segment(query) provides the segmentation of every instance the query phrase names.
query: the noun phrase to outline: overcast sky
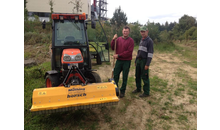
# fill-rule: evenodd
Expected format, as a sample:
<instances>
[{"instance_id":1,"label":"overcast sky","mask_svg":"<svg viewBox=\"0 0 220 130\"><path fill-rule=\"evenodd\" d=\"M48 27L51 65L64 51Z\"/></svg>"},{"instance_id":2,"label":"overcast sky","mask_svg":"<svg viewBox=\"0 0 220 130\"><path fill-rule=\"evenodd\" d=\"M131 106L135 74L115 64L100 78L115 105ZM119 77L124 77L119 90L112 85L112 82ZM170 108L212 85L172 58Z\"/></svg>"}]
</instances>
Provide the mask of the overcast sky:
<instances>
[{"instance_id":1,"label":"overcast sky","mask_svg":"<svg viewBox=\"0 0 220 130\"><path fill-rule=\"evenodd\" d=\"M155 23L159 22L161 24L165 24L166 21L171 22L178 22L181 17L185 14L189 15L190 16L197 17L197 8L199 3L198 2L200 1L194 0L180 0L182 1L176 0L107 0L108 5L107 6L107 11L108 9L107 16L108 18L112 18L114 13L115 9L121 6L121 8L126 14L128 19L128 23L132 22L136 22L138 20L141 24L145 24L149 19L150 21L151 22L155 22Z\"/></svg>"}]
</instances>

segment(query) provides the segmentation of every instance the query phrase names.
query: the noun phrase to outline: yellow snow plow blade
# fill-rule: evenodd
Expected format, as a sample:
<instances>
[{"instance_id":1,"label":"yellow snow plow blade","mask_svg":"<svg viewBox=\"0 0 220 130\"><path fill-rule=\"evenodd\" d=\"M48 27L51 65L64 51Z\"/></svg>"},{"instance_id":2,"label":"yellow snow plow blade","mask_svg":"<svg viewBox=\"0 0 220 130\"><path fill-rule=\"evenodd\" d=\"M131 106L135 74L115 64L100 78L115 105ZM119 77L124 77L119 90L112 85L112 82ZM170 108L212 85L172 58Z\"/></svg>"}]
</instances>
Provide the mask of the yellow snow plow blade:
<instances>
[{"instance_id":1,"label":"yellow snow plow blade","mask_svg":"<svg viewBox=\"0 0 220 130\"><path fill-rule=\"evenodd\" d=\"M30 110L31 112L39 114L48 113L58 112L72 110L91 108L96 107L110 105L116 105L119 101L118 97L116 95L116 90L117 86L112 82L108 82L106 83L96 83L88 84L85 86L80 85L76 85L68 87L60 86L62 87L41 88L33 90L32 102L32 106Z\"/></svg>"}]
</instances>

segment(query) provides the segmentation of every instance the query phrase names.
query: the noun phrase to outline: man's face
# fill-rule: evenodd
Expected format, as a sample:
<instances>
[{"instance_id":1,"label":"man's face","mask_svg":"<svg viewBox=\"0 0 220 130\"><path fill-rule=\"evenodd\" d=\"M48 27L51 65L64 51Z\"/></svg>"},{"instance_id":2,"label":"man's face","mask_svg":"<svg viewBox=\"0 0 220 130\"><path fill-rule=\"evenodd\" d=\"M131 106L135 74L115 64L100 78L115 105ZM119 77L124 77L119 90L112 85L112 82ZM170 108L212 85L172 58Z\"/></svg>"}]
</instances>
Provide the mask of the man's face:
<instances>
[{"instance_id":1,"label":"man's face","mask_svg":"<svg viewBox=\"0 0 220 130\"><path fill-rule=\"evenodd\" d=\"M123 29L122 32L124 37L128 37L129 33L130 33L129 29Z\"/></svg>"},{"instance_id":2,"label":"man's face","mask_svg":"<svg viewBox=\"0 0 220 130\"><path fill-rule=\"evenodd\" d=\"M148 31L140 31L142 37L144 38L148 36Z\"/></svg>"}]
</instances>

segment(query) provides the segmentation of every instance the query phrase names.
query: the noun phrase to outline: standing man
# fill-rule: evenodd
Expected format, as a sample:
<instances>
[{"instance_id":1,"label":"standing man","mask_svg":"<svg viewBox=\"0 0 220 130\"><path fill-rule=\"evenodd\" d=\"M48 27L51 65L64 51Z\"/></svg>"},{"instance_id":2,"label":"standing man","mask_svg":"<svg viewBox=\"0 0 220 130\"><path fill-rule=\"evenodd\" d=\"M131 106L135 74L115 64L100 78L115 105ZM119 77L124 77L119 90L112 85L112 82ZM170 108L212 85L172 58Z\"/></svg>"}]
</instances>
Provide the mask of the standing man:
<instances>
[{"instance_id":1,"label":"standing man","mask_svg":"<svg viewBox=\"0 0 220 130\"><path fill-rule=\"evenodd\" d=\"M46 21L44 19L42 22L42 28L45 29L46 25Z\"/></svg>"},{"instance_id":2,"label":"standing man","mask_svg":"<svg viewBox=\"0 0 220 130\"><path fill-rule=\"evenodd\" d=\"M137 88L131 93L136 93L141 92L141 79L143 80L144 84L143 89L144 93L138 96L141 97L146 97L150 96L150 89L149 72L149 68L153 55L153 43L152 39L148 36L148 32L149 32L146 26L142 26L144 27L141 27L140 31L142 38L140 42L139 47L136 58L135 63L136 69L135 73L136 79L136 86Z\"/></svg>"},{"instance_id":3,"label":"standing man","mask_svg":"<svg viewBox=\"0 0 220 130\"><path fill-rule=\"evenodd\" d=\"M132 58L132 54L134 46L134 42L132 38L129 37L130 29L129 27L125 26L122 31L123 36L122 36L118 38L117 37L117 34L115 34L111 42L111 47L113 51L114 49L115 41L116 37L117 38L116 42L116 54L113 55L113 58L117 59L115 66L113 76L114 74L114 79L117 86L118 86L118 83L121 71L123 71L123 80L122 87L120 89L120 98L123 98L125 96L125 92L126 88L128 75Z\"/></svg>"}]
</instances>

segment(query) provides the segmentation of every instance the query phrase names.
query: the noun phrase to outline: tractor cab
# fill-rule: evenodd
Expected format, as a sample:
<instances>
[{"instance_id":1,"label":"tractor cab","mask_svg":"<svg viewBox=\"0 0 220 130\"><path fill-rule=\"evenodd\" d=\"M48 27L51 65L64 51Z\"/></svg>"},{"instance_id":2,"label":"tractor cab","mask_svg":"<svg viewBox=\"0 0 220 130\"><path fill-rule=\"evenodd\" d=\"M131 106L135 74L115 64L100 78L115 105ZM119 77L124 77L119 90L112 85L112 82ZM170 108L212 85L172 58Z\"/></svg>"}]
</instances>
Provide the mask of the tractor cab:
<instances>
[{"instance_id":1,"label":"tractor cab","mask_svg":"<svg viewBox=\"0 0 220 130\"><path fill-rule=\"evenodd\" d=\"M52 51L53 53L52 58L52 62L51 62L53 71L54 70L58 70L63 67L62 66L61 60L63 49L72 48L77 48L81 51L84 61L81 65L82 68L82 66L87 69L91 69L91 59L96 59L96 63L98 64L102 64L102 62L109 62L109 46L105 33L99 20L94 21L90 20L86 20L86 16L84 12L83 14L52 14L53 23L52 27L53 27ZM92 23L94 25L95 23L95 27L92 27Z\"/></svg>"},{"instance_id":2,"label":"tractor cab","mask_svg":"<svg viewBox=\"0 0 220 130\"><path fill-rule=\"evenodd\" d=\"M109 62L109 45L104 31L102 25L98 20L94 19L90 20L86 20L86 16L84 12L83 14L52 14L52 30L53 28L52 37L52 42L51 71L47 71L45 74L46 83L46 87L61 86L65 84L71 85L76 84L86 83L88 78L88 83L102 82L97 73L93 72L92 67L93 59L98 64L102 64L102 62ZM72 72L76 70L78 72Z\"/></svg>"}]
</instances>

